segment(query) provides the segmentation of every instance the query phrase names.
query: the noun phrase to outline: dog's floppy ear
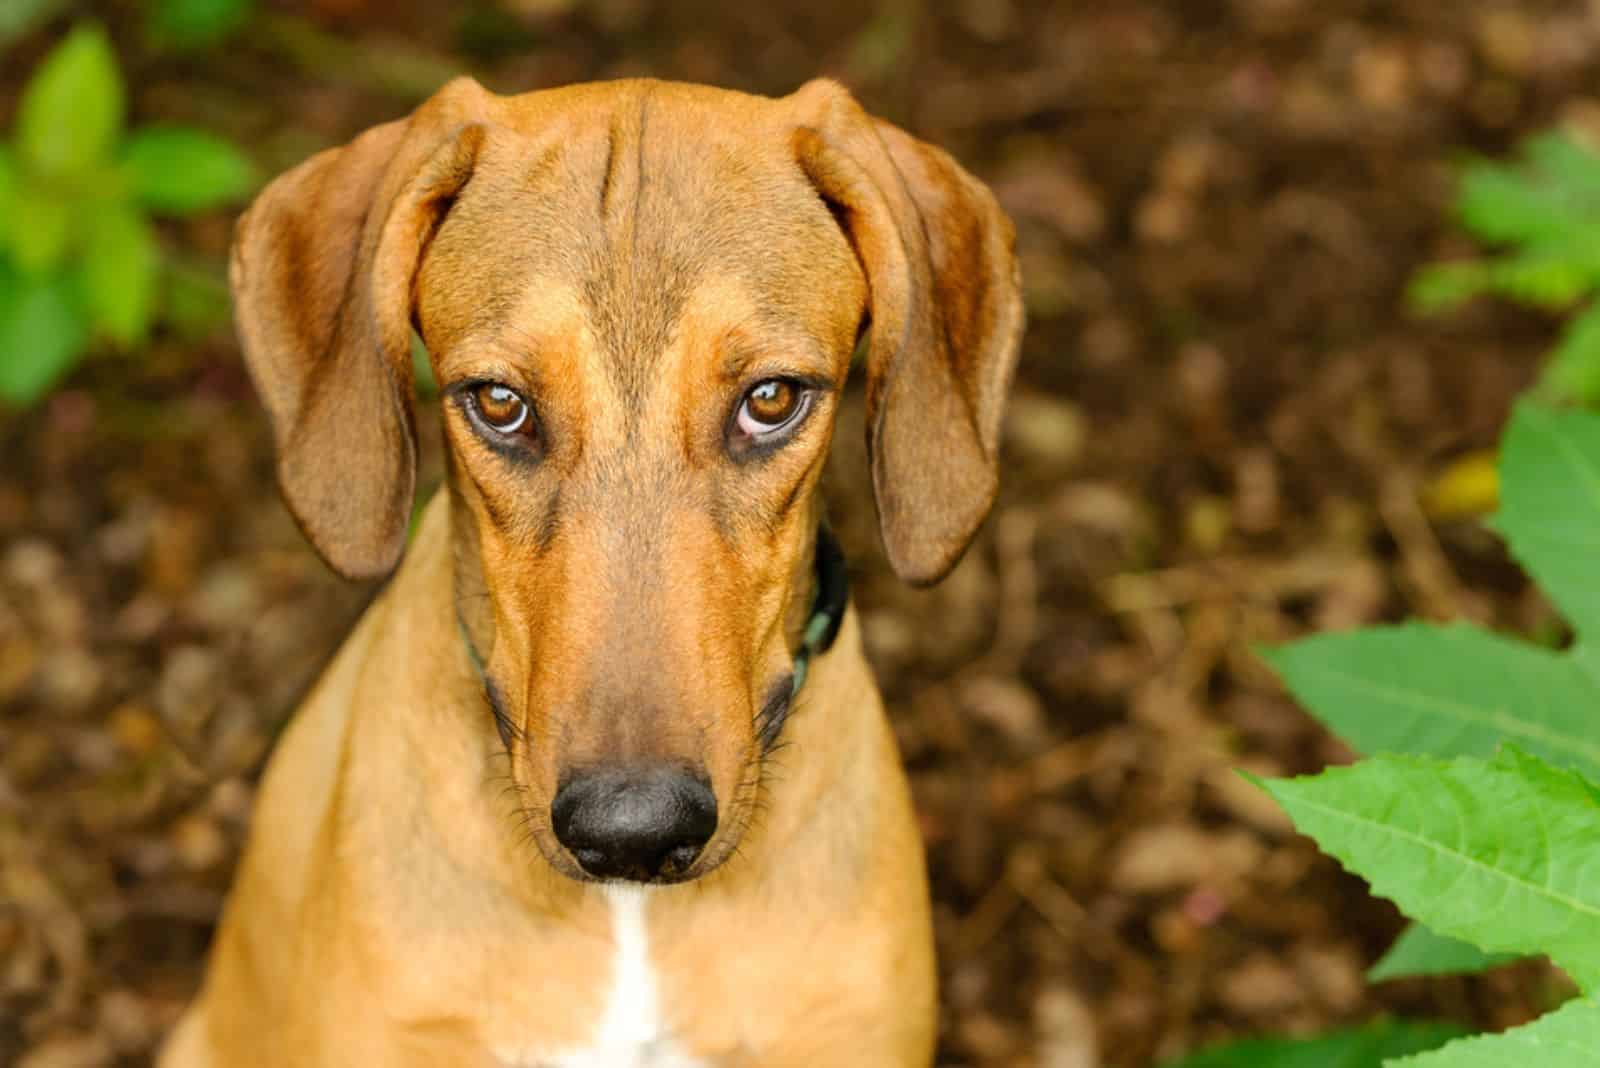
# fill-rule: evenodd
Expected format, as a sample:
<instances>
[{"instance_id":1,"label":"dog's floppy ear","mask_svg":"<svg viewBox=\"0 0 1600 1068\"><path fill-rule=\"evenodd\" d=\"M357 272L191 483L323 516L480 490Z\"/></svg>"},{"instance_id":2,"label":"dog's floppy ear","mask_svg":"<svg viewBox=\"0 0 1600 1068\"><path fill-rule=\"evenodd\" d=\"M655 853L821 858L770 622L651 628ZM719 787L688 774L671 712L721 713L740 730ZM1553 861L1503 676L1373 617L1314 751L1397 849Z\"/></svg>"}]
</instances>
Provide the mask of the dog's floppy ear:
<instances>
[{"instance_id":1,"label":"dog's floppy ear","mask_svg":"<svg viewBox=\"0 0 1600 1068\"><path fill-rule=\"evenodd\" d=\"M1023 320L1013 227L987 188L942 151L866 114L843 87L822 79L806 84L792 98L799 115L794 148L804 170L844 227L867 278L870 322L867 386L868 445L882 538L891 564L902 578L918 586L939 580L954 566L994 501L998 476L998 448L1005 398L1015 367Z\"/></svg>"},{"instance_id":2,"label":"dog's floppy ear","mask_svg":"<svg viewBox=\"0 0 1600 1068\"><path fill-rule=\"evenodd\" d=\"M493 99L471 79L457 79L404 120L373 128L344 147L322 152L270 183L239 222L229 272L246 363L273 424L280 486L292 514L329 565L350 578L370 578L391 571L404 548L415 481L416 457L410 352L413 282L424 247L451 201L470 177L484 134L482 122Z\"/></svg>"}]
</instances>

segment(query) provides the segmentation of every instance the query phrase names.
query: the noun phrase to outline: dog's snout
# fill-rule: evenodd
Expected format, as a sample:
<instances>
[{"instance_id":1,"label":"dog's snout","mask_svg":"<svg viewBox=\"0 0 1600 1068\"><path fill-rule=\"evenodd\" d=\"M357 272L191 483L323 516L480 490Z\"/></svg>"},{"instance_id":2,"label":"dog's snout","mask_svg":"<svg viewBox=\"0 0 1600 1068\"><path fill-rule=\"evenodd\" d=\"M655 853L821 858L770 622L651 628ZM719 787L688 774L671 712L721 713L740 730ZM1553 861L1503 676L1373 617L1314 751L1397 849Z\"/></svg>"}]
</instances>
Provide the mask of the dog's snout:
<instances>
[{"instance_id":1,"label":"dog's snout","mask_svg":"<svg viewBox=\"0 0 1600 1068\"><path fill-rule=\"evenodd\" d=\"M603 879L618 879L642 882L671 881L685 874L717 828L717 804L710 787L702 780L674 766L643 769L608 769L587 772L569 779L558 790L551 807L552 826L557 838L588 875Z\"/></svg>"}]
</instances>

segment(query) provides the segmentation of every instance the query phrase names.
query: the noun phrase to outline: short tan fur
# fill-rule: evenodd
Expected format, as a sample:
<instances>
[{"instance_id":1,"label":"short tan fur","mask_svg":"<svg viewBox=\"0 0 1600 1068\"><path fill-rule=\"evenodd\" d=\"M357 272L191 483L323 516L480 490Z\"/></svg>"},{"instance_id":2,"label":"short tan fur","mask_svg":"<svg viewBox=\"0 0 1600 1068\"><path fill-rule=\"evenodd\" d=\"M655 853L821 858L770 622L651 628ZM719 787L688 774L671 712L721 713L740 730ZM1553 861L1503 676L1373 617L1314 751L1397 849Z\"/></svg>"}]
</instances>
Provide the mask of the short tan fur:
<instances>
[{"instance_id":1,"label":"short tan fur","mask_svg":"<svg viewBox=\"0 0 1600 1068\"><path fill-rule=\"evenodd\" d=\"M501 98L462 78L402 120L314 157L268 186L239 225L232 275L247 362L274 425L283 495L308 537L336 570L360 578L396 572L294 720L271 762L201 994L165 1053L165 1067L565 1065L592 1041L612 984L617 937L606 894L553 829L550 810L565 783L596 768L691 768L716 800L715 828L687 868L645 894L643 912L666 1053L641 1049L628 1064L927 1066L936 1032L933 958L922 853L904 777L852 616L791 701L785 694L814 594L819 479L853 351L865 332L869 446L883 545L894 568L911 583L935 582L958 561L995 496L1000 422L1023 322L1010 225L986 189L943 153L866 114L839 85L819 80L780 100L650 80L594 84ZM442 390L448 481L406 545L417 467L409 348L413 328L425 339ZM781 446L740 446L731 427L753 384L802 382L809 407ZM527 400L538 431L513 447L485 432L467 400L479 383L501 384ZM777 758L760 722L774 703L785 711Z\"/></svg>"}]
</instances>

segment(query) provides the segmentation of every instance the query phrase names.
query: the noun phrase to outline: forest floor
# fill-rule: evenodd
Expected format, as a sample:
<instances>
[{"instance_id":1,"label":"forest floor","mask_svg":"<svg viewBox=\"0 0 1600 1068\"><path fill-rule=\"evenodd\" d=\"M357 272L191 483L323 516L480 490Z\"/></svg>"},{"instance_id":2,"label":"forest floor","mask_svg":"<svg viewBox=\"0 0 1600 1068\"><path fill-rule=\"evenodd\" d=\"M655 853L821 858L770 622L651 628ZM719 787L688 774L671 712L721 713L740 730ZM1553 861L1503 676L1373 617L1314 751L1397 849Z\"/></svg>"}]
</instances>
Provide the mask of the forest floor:
<instances>
[{"instance_id":1,"label":"forest floor","mask_svg":"<svg viewBox=\"0 0 1600 1068\"><path fill-rule=\"evenodd\" d=\"M831 513L850 557L867 645L892 710L929 848L943 980L942 1065L1135 1068L1230 1035L1317 1031L1387 1012L1505 1026L1536 1014L1555 980L1533 965L1478 978L1365 986L1361 976L1402 923L1315 850L1234 769L1291 775L1349 757L1283 694L1251 648L1313 631L1407 617L1470 618L1513 631L1550 627L1551 614L1478 521L1430 518L1419 489L1458 455L1489 446L1554 333L1551 321L1489 305L1433 323L1405 312L1403 286L1419 263L1468 250L1447 220L1453 167L1465 151L1500 152L1553 121L1599 125L1600 9L1542 0L1210 0L1103 4L1014 0L849 4L522 0L454 5L376 0L272 3L258 25L213 52L173 55L146 46L129 3L81 4L107 19L128 67L135 115L208 125L249 147L270 173L410 107L446 74L467 67L500 91L644 73L779 94L820 72L844 77L872 109L948 149L991 184L1018 223L1031 323L1007 434L1002 498L978 545L948 582L928 593L899 586L878 551L860 438L859 400L852 400L830 471ZM91 360L37 411L0 417L0 1061L36 1068L142 1064L196 984L270 743L369 595L338 580L310 553L276 497L267 428L226 329L201 344L159 338L148 352ZM217 215L164 229L169 248L220 265L232 218ZM0 68L0 123L52 33L23 40Z\"/></svg>"}]
</instances>

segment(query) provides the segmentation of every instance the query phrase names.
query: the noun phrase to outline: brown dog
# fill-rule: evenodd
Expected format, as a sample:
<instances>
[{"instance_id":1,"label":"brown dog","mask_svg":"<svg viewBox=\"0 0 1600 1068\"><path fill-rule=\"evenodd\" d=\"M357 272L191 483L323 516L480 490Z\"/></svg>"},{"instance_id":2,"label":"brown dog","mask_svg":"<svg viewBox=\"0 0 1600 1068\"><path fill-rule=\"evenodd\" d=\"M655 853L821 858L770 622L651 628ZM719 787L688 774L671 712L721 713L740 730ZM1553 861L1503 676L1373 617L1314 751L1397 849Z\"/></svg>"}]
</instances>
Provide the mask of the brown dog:
<instances>
[{"instance_id":1,"label":"brown dog","mask_svg":"<svg viewBox=\"0 0 1600 1068\"><path fill-rule=\"evenodd\" d=\"M845 601L840 564L819 525L818 479L857 336L870 323L866 374L872 471L883 542L898 574L928 584L952 568L993 501L998 431L1022 322L1011 227L986 189L944 154L869 116L836 84L815 81L783 100L644 80L497 97L461 79L412 114L308 161L271 184L241 223L232 274L246 359L275 426L282 489L298 522L334 569L359 578L390 573L406 547L416 467L409 346L413 326L426 341L442 391L449 484L422 516L403 563L297 715L264 778L252 835L199 998L164 1054L166 1068L490 1066L923 1066L931 1061L937 1023L923 856L903 773Z\"/></svg>"}]
</instances>

